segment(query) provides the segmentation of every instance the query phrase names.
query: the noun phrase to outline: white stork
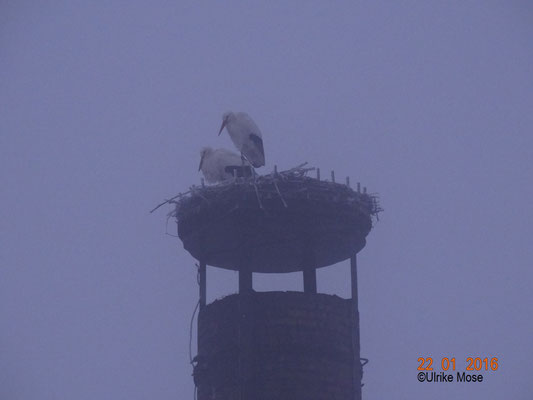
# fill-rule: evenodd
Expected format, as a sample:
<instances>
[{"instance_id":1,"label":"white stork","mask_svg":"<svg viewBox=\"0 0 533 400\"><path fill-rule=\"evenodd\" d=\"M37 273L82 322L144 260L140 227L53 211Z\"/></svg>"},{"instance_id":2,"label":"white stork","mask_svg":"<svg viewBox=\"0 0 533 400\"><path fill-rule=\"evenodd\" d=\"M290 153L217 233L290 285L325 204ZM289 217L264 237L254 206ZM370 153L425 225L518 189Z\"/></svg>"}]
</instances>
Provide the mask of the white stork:
<instances>
[{"instance_id":1,"label":"white stork","mask_svg":"<svg viewBox=\"0 0 533 400\"><path fill-rule=\"evenodd\" d=\"M260 167L265 165L265 158L262 137L262 135L258 127L248 114L244 112L239 112L235 113L231 112L226 112L223 116L223 120L218 135L220 135L225 126L231 139L236 147L241 153L241 155L245 158L256 168Z\"/></svg>"},{"instance_id":2,"label":"white stork","mask_svg":"<svg viewBox=\"0 0 533 400\"><path fill-rule=\"evenodd\" d=\"M201 158L198 171L201 170L205 178L208 183L214 183L233 178L235 170L237 172L237 176L251 176L251 168L249 163L242 160L241 156L234 152L229 150L220 148L215 150L210 147L204 147L201 151Z\"/></svg>"}]
</instances>

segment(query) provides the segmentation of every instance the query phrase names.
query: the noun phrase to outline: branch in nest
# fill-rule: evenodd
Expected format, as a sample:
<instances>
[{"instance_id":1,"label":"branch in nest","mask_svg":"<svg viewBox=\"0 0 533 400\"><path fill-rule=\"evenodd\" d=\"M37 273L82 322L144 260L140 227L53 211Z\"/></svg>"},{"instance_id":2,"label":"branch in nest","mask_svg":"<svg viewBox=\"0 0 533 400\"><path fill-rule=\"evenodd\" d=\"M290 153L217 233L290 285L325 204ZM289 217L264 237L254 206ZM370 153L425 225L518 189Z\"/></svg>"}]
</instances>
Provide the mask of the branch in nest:
<instances>
[{"instance_id":1,"label":"branch in nest","mask_svg":"<svg viewBox=\"0 0 533 400\"><path fill-rule=\"evenodd\" d=\"M180 193L177 195L171 198L166 200L158 205L149 212L152 213L159 208L164 205L168 203L172 203L176 198L184 196L190 193L191 192L190 190L184 193Z\"/></svg>"},{"instance_id":2,"label":"branch in nest","mask_svg":"<svg viewBox=\"0 0 533 400\"><path fill-rule=\"evenodd\" d=\"M276 182L276 180L273 180L274 185L279 196L285 208L289 207L288 206L283 197L280 191Z\"/></svg>"}]
</instances>

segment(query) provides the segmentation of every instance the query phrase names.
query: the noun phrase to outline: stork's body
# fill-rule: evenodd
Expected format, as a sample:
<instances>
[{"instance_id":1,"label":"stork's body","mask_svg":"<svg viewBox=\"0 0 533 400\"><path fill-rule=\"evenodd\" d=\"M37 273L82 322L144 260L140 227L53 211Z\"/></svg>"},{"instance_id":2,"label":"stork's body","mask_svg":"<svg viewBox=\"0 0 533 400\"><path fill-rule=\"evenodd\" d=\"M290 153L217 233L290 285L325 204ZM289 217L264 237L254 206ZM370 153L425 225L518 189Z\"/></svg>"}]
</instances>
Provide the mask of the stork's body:
<instances>
[{"instance_id":1,"label":"stork's body","mask_svg":"<svg viewBox=\"0 0 533 400\"><path fill-rule=\"evenodd\" d=\"M201 152L201 158L199 168L202 172L207 182L214 183L230 179L234 177L234 171L237 171L238 176L251 176L251 168L249 163L245 161L236 153L226 149L213 149L209 147L204 147Z\"/></svg>"},{"instance_id":2,"label":"stork's body","mask_svg":"<svg viewBox=\"0 0 533 400\"><path fill-rule=\"evenodd\" d=\"M261 132L255 123L247 113L241 112L234 113L232 112L228 112L223 115L223 121L219 132L219 136L225 126L229 135L234 144L244 158L245 158L256 168L260 167L265 165L265 157Z\"/></svg>"}]
</instances>

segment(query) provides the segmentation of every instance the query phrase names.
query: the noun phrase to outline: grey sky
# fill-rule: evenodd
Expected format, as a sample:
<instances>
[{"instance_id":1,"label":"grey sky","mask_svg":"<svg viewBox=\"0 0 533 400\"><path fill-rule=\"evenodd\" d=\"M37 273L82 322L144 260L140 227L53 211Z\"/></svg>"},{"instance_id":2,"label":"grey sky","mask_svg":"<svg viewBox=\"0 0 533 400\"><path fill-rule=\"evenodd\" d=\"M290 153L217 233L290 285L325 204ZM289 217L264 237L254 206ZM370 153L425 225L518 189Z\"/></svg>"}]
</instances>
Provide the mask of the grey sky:
<instances>
[{"instance_id":1,"label":"grey sky","mask_svg":"<svg viewBox=\"0 0 533 400\"><path fill-rule=\"evenodd\" d=\"M188 358L189 319L197 298L194 262L175 237L165 236L165 212L147 213L157 202L200 181L197 168L201 146L232 147L228 135L216 136L224 110L247 111L263 130L268 171L274 167L287 168L306 161L342 178L347 175L381 195L384 211L360 257L361 356L371 359L365 369L363 398L531 399L533 384L528 367L533 357L531 234L533 119L533 8L529 2L266 2L105 2L57 1L50 4L8 1L0 3L0 322L0 399L192 399L193 386ZM415 380L418 356L456 357L459 368L468 356L499 357L501 370L486 373L481 384L421 384ZM348 296L347 263L319 271L319 291ZM209 299L235 291L237 281L234 272L208 270ZM258 277L257 289L300 289L299 275Z\"/></svg>"}]
</instances>

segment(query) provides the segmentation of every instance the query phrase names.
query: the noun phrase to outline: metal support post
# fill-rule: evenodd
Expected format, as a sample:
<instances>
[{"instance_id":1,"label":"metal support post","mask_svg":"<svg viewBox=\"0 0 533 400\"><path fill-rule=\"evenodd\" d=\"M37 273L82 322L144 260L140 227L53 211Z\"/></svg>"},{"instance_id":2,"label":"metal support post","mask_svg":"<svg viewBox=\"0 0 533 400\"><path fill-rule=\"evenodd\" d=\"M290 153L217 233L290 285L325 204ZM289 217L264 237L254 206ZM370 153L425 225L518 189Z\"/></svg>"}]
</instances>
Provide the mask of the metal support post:
<instances>
[{"instance_id":1,"label":"metal support post","mask_svg":"<svg viewBox=\"0 0 533 400\"><path fill-rule=\"evenodd\" d=\"M205 261L200 261L199 272L199 291L200 311L206 304L206 265Z\"/></svg>"},{"instance_id":2,"label":"metal support post","mask_svg":"<svg viewBox=\"0 0 533 400\"><path fill-rule=\"evenodd\" d=\"M351 258L351 291L352 299L351 297L352 311L352 338L353 360L354 365L353 372L354 396L354 400L361 400L362 396L361 386L362 374L362 369L360 359L360 336L359 323L358 300L357 264L357 257L355 253Z\"/></svg>"}]
</instances>

